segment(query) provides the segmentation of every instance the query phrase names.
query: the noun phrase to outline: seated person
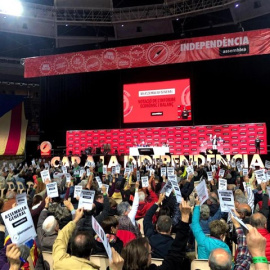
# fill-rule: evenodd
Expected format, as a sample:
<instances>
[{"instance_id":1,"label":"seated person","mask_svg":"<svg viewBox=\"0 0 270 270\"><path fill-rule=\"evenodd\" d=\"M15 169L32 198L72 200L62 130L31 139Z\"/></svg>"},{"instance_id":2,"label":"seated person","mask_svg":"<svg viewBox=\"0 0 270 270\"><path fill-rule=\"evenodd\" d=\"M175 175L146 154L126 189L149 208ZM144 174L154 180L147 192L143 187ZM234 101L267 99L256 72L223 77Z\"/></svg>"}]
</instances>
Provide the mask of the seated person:
<instances>
[{"instance_id":1,"label":"seated person","mask_svg":"<svg viewBox=\"0 0 270 270\"><path fill-rule=\"evenodd\" d=\"M228 224L227 224L220 220L216 220L212 221L209 225L210 231L210 237L205 235L199 222L200 216L200 203L198 199L194 199L196 204L193 212L191 228L198 245L198 259L208 259L212 250L218 248L222 248L224 249L231 254L231 252L229 246L224 242L228 228Z\"/></svg>"},{"instance_id":2,"label":"seated person","mask_svg":"<svg viewBox=\"0 0 270 270\"><path fill-rule=\"evenodd\" d=\"M210 209L208 205L206 204L202 204L200 208L200 224L202 228L204 233L206 234L210 234L210 230L209 226L210 222L214 220L218 220L221 219L221 212L220 207L213 217L210 216Z\"/></svg>"},{"instance_id":3,"label":"seated person","mask_svg":"<svg viewBox=\"0 0 270 270\"><path fill-rule=\"evenodd\" d=\"M115 216L108 216L102 221L101 226L103 229L106 235L108 241L111 247L112 247L119 253L121 253L123 247L123 243L117 236L118 227L119 223ZM93 251L92 254L96 254L107 255L106 251L102 242L98 235L95 235L96 247Z\"/></svg>"},{"instance_id":4,"label":"seated person","mask_svg":"<svg viewBox=\"0 0 270 270\"><path fill-rule=\"evenodd\" d=\"M158 202L154 203L151 207L147 212L145 216L143 221L144 231L145 236L148 238L152 249L152 258L163 258L167 255L170 248L174 240L171 236L172 224L172 220L169 216L165 215L159 215L156 225L156 231L154 228L152 221L153 216L156 212L159 206L165 198L165 194L160 194Z\"/></svg>"}]
</instances>

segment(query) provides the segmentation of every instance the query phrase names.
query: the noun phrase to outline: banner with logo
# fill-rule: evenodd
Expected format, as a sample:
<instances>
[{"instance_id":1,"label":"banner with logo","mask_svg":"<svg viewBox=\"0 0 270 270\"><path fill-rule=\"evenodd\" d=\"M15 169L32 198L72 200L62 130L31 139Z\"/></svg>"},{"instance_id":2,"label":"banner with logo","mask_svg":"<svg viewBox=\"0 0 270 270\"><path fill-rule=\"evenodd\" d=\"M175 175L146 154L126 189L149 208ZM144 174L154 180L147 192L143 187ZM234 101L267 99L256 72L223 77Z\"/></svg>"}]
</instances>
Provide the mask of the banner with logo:
<instances>
[{"instance_id":1,"label":"banner with logo","mask_svg":"<svg viewBox=\"0 0 270 270\"><path fill-rule=\"evenodd\" d=\"M191 38L152 43L94 50L69 53L36 57L26 58L24 65L24 77L28 78L66 74L112 70L142 67L172 64L179 63L227 58L260 55L270 53L270 29L262 29L258 30L241 32L210 36Z\"/></svg>"}]
</instances>

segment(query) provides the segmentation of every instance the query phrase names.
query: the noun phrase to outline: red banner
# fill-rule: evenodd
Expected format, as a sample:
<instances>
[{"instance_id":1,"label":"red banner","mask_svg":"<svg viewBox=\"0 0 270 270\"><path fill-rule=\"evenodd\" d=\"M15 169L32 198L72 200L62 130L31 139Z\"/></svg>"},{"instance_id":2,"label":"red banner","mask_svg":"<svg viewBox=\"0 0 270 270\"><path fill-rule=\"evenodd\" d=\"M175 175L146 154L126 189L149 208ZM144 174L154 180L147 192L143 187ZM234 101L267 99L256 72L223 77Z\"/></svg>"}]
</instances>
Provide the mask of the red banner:
<instances>
[{"instance_id":1,"label":"red banner","mask_svg":"<svg viewBox=\"0 0 270 270\"><path fill-rule=\"evenodd\" d=\"M103 148L105 143L111 145L111 155L117 150L119 154L129 154L129 148L137 144L142 144L143 140L148 146L160 146L164 143L169 143L170 153L176 155L194 155L202 152L206 153L208 149L212 149L212 138L216 135L217 143L217 149L220 154L256 154L255 144L255 140L258 135L261 140L260 149L260 154L267 154L267 131L265 123L249 123L247 124L192 126L161 127L143 128L116 129L96 130L70 130L66 132L66 154L72 151L73 155L80 155L81 151L89 147L93 149L99 148Z\"/></svg>"},{"instance_id":2,"label":"red banner","mask_svg":"<svg viewBox=\"0 0 270 270\"><path fill-rule=\"evenodd\" d=\"M187 62L209 60L236 57L240 57L266 54L270 53L270 29L262 29L253 31L241 32L210 36L152 43L113 48L68 53L64 54L35 57L25 59L24 68L24 77L26 78L76 73L122 69L141 67L163 65Z\"/></svg>"}]
</instances>

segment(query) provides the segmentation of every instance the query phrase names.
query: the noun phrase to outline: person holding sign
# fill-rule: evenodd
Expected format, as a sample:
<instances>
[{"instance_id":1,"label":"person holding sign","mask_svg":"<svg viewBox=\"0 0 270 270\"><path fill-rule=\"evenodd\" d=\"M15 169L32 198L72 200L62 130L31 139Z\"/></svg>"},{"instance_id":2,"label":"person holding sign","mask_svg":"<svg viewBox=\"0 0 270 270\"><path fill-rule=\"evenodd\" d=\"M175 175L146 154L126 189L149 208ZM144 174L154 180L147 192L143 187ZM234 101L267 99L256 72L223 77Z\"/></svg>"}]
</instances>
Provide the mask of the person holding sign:
<instances>
[{"instance_id":1,"label":"person holding sign","mask_svg":"<svg viewBox=\"0 0 270 270\"><path fill-rule=\"evenodd\" d=\"M123 247L123 243L117 235L119 222L115 216L109 216L105 218L101 224L101 226L105 233L109 243L110 247L112 247L119 253L121 253ZM106 251L102 242L102 240L96 233L95 237L96 243L96 247L94 251L93 250L93 254L98 254L107 255Z\"/></svg>"},{"instance_id":2,"label":"person holding sign","mask_svg":"<svg viewBox=\"0 0 270 270\"><path fill-rule=\"evenodd\" d=\"M107 217L109 213L110 207L108 196L106 192L107 188L103 185L101 188L103 195L104 199L103 204L103 211L98 214L100 215L95 215L96 213L96 207L94 203L92 206L92 210L84 210L84 218L81 219L78 224L78 229L81 230L86 230L90 232L91 233L93 233L92 222L92 216L95 216L95 218L99 224L101 224L103 220Z\"/></svg>"},{"instance_id":3,"label":"person holding sign","mask_svg":"<svg viewBox=\"0 0 270 270\"><path fill-rule=\"evenodd\" d=\"M28 256L30 255L30 251L29 247L25 245L17 246L16 244L12 243L8 244L4 250L1 251L6 251L6 258L7 262L2 261L2 259L0 259L0 265L1 269L6 270L14 270L25 269L27 268L29 264L27 260Z\"/></svg>"},{"instance_id":4,"label":"person holding sign","mask_svg":"<svg viewBox=\"0 0 270 270\"><path fill-rule=\"evenodd\" d=\"M186 256L186 248L190 229L189 225L189 221L191 209L189 202L182 200L179 206L181 214L181 221L179 221L179 226L177 229L175 240L173 242L167 255L164 259L161 266L156 265L151 263L152 255L152 250L147 237L140 237L136 239L131 241L124 247L121 255L124 260L124 266L121 268L111 268L114 270L146 269L144 270L172 269L177 270L190 269L190 260ZM115 262L116 264L119 260L121 262L120 258L116 255ZM110 266L114 266L114 256Z\"/></svg>"},{"instance_id":5,"label":"person holding sign","mask_svg":"<svg viewBox=\"0 0 270 270\"><path fill-rule=\"evenodd\" d=\"M172 220L170 216L164 215L160 215L158 218L155 231L152 220L154 215L161 204L165 198L165 193L159 195L158 201L152 205L150 209L147 211L143 221L144 234L148 239L153 251L152 256L155 258L165 258L174 240L171 236L172 224Z\"/></svg>"},{"instance_id":6,"label":"person holding sign","mask_svg":"<svg viewBox=\"0 0 270 270\"><path fill-rule=\"evenodd\" d=\"M38 220L37 229L38 240L42 251L47 251L51 252L52 250L53 244L58 234L59 226L59 224L54 215L49 215L48 209L51 200L50 197L46 197L45 200L45 207L41 212Z\"/></svg>"},{"instance_id":7,"label":"person holding sign","mask_svg":"<svg viewBox=\"0 0 270 270\"><path fill-rule=\"evenodd\" d=\"M225 249L230 255L231 253L229 246L224 242L227 230L228 230L228 225L223 222L220 220L216 220L212 221L209 225L210 231L210 237L206 236L202 229L202 228L199 222L200 218L200 202L198 199L194 199L196 204L193 211L192 221L191 228L198 245L198 259L208 259L212 250L219 248Z\"/></svg>"},{"instance_id":8,"label":"person holding sign","mask_svg":"<svg viewBox=\"0 0 270 270\"><path fill-rule=\"evenodd\" d=\"M118 203L117 209L119 217L118 219L119 223L119 230L126 231L128 231L134 234L135 238L141 236L141 232L140 231L137 223L135 219L139 204L139 198L138 194L139 182L137 181L135 185L135 193L132 206L126 201L124 201L119 204ZM126 243L123 240L124 244ZM122 240L124 239L120 237Z\"/></svg>"},{"instance_id":9,"label":"person holding sign","mask_svg":"<svg viewBox=\"0 0 270 270\"><path fill-rule=\"evenodd\" d=\"M75 269L87 269L92 270L97 269L97 266L91 262L90 258L91 252L94 247L94 239L92 235L89 231L82 231L78 230L73 236L76 226L81 219L84 213L83 208L76 210L74 219L65 226L60 230L53 246L53 253L52 253L54 264L54 270ZM71 251L71 256L67 251L70 239L71 239L70 247ZM73 235L72 239L70 238Z\"/></svg>"}]
</instances>

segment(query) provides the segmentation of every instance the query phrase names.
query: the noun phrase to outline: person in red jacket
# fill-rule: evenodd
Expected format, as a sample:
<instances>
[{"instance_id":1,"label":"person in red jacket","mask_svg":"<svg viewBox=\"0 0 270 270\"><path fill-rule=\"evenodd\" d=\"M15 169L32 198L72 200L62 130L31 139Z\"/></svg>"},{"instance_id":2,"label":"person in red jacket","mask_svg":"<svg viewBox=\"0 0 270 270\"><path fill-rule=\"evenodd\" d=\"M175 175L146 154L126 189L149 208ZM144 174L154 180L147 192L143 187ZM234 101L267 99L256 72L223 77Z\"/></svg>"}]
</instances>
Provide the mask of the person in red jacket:
<instances>
[{"instance_id":1,"label":"person in red jacket","mask_svg":"<svg viewBox=\"0 0 270 270\"><path fill-rule=\"evenodd\" d=\"M256 228L261 235L266 238L266 248L265 253L266 257L270 262L270 234L268 230L266 229L267 227L267 221L266 217L262 214L258 212L250 216L250 225Z\"/></svg>"},{"instance_id":2,"label":"person in red jacket","mask_svg":"<svg viewBox=\"0 0 270 270\"><path fill-rule=\"evenodd\" d=\"M144 217L146 213L154 203L158 201L158 199L157 195L153 190L150 183L149 182L148 191L149 196L148 194L147 196L147 192L142 191L144 190L139 191L139 205L135 218L137 220Z\"/></svg>"}]
</instances>

